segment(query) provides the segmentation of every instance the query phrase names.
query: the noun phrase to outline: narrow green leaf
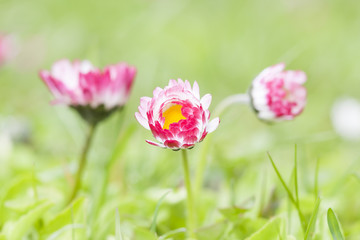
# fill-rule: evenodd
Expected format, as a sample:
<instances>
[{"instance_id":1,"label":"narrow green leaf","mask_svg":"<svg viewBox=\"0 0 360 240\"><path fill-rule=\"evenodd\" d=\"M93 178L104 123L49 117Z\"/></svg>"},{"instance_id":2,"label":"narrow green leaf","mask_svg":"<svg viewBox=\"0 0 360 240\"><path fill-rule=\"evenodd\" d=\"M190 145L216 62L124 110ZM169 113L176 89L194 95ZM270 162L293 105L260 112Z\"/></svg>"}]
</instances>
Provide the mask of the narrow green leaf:
<instances>
[{"instance_id":1,"label":"narrow green leaf","mask_svg":"<svg viewBox=\"0 0 360 240\"><path fill-rule=\"evenodd\" d=\"M256 232L244 240L255 240L274 239L278 239L279 236L281 236L281 228L283 223L283 219L279 217L275 217L277 218L274 218L267 223L261 228Z\"/></svg>"},{"instance_id":2,"label":"narrow green leaf","mask_svg":"<svg viewBox=\"0 0 360 240\"><path fill-rule=\"evenodd\" d=\"M81 219L82 212L84 211L85 198L82 197L75 200L72 205L70 205L65 209L59 213L45 225L40 234L43 238L45 238L56 231L57 231L68 225L70 225L75 222L78 223ZM73 228L69 228L69 227L65 229L75 229Z\"/></svg>"},{"instance_id":3,"label":"narrow green leaf","mask_svg":"<svg viewBox=\"0 0 360 240\"><path fill-rule=\"evenodd\" d=\"M37 201L39 200L37 188L36 172L35 166L36 168L35 163L34 161L33 165L32 174L32 186L36 202Z\"/></svg>"},{"instance_id":4,"label":"narrow green leaf","mask_svg":"<svg viewBox=\"0 0 360 240\"><path fill-rule=\"evenodd\" d=\"M312 239L313 233L314 235L315 229L316 221L320 204L320 198L318 197L313 211L309 222L307 228L305 235L305 240L309 240Z\"/></svg>"},{"instance_id":5,"label":"narrow green leaf","mask_svg":"<svg viewBox=\"0 0 360 240\"><path fill-rule=\"evenodd\" d=\"M295 206L297 210L300 220L303 231L305 234L306 228L306 221L298 203L293 196L290 190L287 186L285 182L275 164L269 152L267 152L268 156L275 171L279 179L286 191L290 200Z\"/></svg>"},{"instance_id":6,"label":"narrow green leaf","mask_svg":"<svg viewBox=\"0 0 360 240\"><path fill-rule=\"evenodd\" d=\"M116 161L120 158L127 148L129 141L129 140L137 128L136 124L130 124L126 129L126 130L119 135L116 145L110 157L107 161L102 172L102 174L100 183L97 183L99 187L96 193L95 201L91 212L91 216L96 218L97 217L101 207L103 205L106 198L107 193L106 192L108 188L109 178L112 166L114 165Z\"/></svg>"},{"instance_id":7,"label":"narrow green leaf","mask_svg":"<svg viewBox=\"0 0 360 240\"><path fill-rule=\"evenodd\" d=\"M74 213L72 203L70 208L71 214L71 225L74 225ZM72 240L75 240L75 229L73 228L71 228Z\"/></svg>"},{"instance_id":8,"label":"narrow green leaf","mask_svg":"<svg viewBox=\"0 0 360 240\"><path fill-rule=\"evenodd\" d=\"M288 195L288 196L292 202L296 205L297 203L292 194L290 190L286 184L280 173L277 168L269 152L267 152L267 154L276 173L279 179L286 191Z\"/></svg>"},{"instance_id":9,"label":"narrow green leaf","mask_svg":"<svg viewBox=\"0 0 360 240\"><path fill-rule=\"evenodd\" d=\"M58 238L61 236L65 233L70 231L71 229L72 233L74 229L85 229L86 227L85 225L81 224L69 224L64 226L55 232L50 235L46 240L52 240L65 239L63 238ZM72 236L74 240L74 236L72 234Z\"/></svg>"},{"instance_id":10,"label":"narrow green leaf","mask_svg":"<svg viewBox=\"0 0 360 240\"><path fill-rule=\"evenodd\" d=\"M343 240L345 239L342 233L341 228L340 222L338 220L336 215L332 209L330 208L329 207L327 214L327 219L329 228L331 233L334 240Z\"/></svg>"},{"instance_id":11,"label":"narrow green leaf","mask_svg":"<svg viewBox=\"0 0 360 240\"><path fill-rule=\"evenodd\" d=\"M238 219L239 219L239 217L248 211L250 210L248 209L235 206L234 206L229 208L225 208L219 209L219 210L223 216L230 220L230 221L234 221Z\"/></svg>"},{"instance_id":12,"label":"narrow green leaf","mask_svg":"<svg viewBox=\"0 0 360 240\"><path fill-rule=\"evenodd\" d=\"M315 173L314 186L314 191L315 199L317 198L319 194L318 187L318 183L319 167L320 162L319 158L317 158L316 165Z\"/></svg>"},{"instance_id":13,"label":"narrow green leaf","mask_svg":"<svg viewBox=\"0 0 360 240\"><path fill-rule=\"evenodd\" d=\"M14 196L25 189L27 187L28 183L32 182L32 180L31 176L25 175L26 176L21 176L11 181L7 184L3 186L1 191L0 194L0 225L4 223L5 219L4 209L6 200ZM32 204L31 202L30 205Z\"/></svg>"},{"instance_id":14,"label":"narrow green leaf","mask_svg":"<svg viewBox=\"0 0 360 240\"><path fill-rule=\"evenodd\" d=\"M118 240L123 240L122 233L121 234L120 218L118 208L116 209L115 218L115 225L116 223L115 230L115 239Z\"/></svg>"},{"instance_id":15,"label":"narrow green leaf","mask_svg":"<svg viewBox=\"0 0 360 240\"><path fill-rule=\"evenodd\" d=\"M295 147L294 154L295 154L294 159L294 171L295 187L295 195L297 204L299 204L298 187L298 179L297 172L298 174L297 165L298 165L297 162L297 146L295 143Z\"/></svg>"},{"instance_id":16,"label":"narrow green leaf","mask_svg":"<svg viewBox=\"0 0 360 240\"><path fill-rule=\"evenodd\" d=\"M159 200L156 206L153 219L152 223L150 227L150 231L156 233L156 222L159 210L162 202L165 198L171 191L170 189L169 191L168 191L164 194L163 195Z\"/></svg>"},{"instance_id":17,"label":"narrow green leaf","mask_svg":"<svg viewBox=\"0 0 360 240\"><path fill-rule=\"evenodd\" d=\"M168 232L161 236L160 236L158 240L164 240L170 237L180 233L186 233L186 228L178 228L180 229L176 229Z\"/></svg>"},{"instance_id":18,"label":"narrow green leaf","mask_svg":"<svg viewBox=\"0 0 360 240\"><path fill-rule=\"evenodd\" d=\"M107 163L107 168L111 168L115 162L123 153L126 149L128 145L129 140L137 128L138 127L134 124L130 125L129 125L126 130L122 133L120 135L118 138L115 148L110 158Z\"/></svg>"},{"instance_id":19,"label":"narrow green leaf","mask_svg":"<svg viewBox=\"0 0 360 240\"><path fill-rule=\"evenodd\" d=\"M24 215L12 225L11 225L10 229L5 229L4 231L6 234L8 239L13 240L19 240L23 238L24 236L30 229L43 215L53 204L53 203L46 201L41 201L39 204L26 214Z\"/></svg>"},{"instance_id":20,"label":"narrow green leaf","mask_svg":"<svg viewBox=\"0 0 360 240\"><path fill-rule=\"evenodd\" d=\"M134 238L132 239L147 240L158 240L158 238L148 229L140 227L136 227L134 230Z\"/></svg>"}]
</instances>

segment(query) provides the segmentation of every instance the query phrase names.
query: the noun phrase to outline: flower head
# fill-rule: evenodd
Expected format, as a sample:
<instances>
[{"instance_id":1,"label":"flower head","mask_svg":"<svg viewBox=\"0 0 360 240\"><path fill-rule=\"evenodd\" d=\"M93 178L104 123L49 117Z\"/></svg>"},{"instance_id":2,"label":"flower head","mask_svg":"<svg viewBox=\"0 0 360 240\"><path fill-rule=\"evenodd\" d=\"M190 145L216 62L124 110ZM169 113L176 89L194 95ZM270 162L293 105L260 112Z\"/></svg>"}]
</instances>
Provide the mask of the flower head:
<instances>
[{"instance_id":1,"label":"flower head","mask_svg":"<svg viewBox=\"0 0 360 240\"><path fill-rule=\"evenodd\" d=\"M302 112L306 104L306 89L302 86L306 81L306 74L301 71L283 71L285 67L285 64L281 63L267 68L260 73L253 81L249 92L252 106L260 119L267 121L272 121L291 120Z\"/></svg>"},{"instance_id":2,"label":"flower head","mask_svg":"<svg viewBox=\"0 0 360 240\"><path fill-rule=\"evenodd\" d=\"M53 104L64 104L75 108L87 121L96 122L108 116L113 111L121 107L127 102L136 72L135 68L124 63L120 63L108 66L101 70L94 67L88 60L71 62L65 59L55 62L50 71L44 70L40 72L40 76L49 88L55 98Z\"/></svg>"},{"instance_id":3,"label":"flower head","mask_svg":"<svg viewBox=\"0 0 360 240\"><path fill-rule=\"evenodd\" d=\"M169 80L169 85L162 89L158 87L153 92L153 98L143 96L140 100L139 112L135 112L135 117L142 126L151 131L156 139L159 143L147 140L148 143L159 147L168 148L175 150L192 148L196 143L200 142L205 138L207 134L215 130L218 126L220 118L216 118L209 122L210 113L208 109L211 102L211 95L207 94L200 98L198 82L193 83L193 88L187 80L178 79L178 81L174 80Z\"/></svg>"}]
</instances>

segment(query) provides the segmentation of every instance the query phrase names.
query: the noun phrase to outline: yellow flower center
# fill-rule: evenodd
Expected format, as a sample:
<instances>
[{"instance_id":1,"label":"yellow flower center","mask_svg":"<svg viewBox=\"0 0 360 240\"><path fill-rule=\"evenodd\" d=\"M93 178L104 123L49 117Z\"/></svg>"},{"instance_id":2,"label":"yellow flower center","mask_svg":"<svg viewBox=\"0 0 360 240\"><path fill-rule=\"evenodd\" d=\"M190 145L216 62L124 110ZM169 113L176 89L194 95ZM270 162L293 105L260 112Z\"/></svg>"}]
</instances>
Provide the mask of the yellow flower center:
<instances>
[{"instance_id":1,"label":"yellow flower center","mask_svg":"<svg viewBox=\"0 0 360 240\"><path fill-rule=\"evenodd\" d=\"M163 124L163 129L169 129L170 124L178 122L183 119L185 119L187 118L183 116L181 110L182 106L180 105L174 105L170 107L167 110L162 113L162 115L165 119L164 126Z\"/></svg>"}]
</instances>

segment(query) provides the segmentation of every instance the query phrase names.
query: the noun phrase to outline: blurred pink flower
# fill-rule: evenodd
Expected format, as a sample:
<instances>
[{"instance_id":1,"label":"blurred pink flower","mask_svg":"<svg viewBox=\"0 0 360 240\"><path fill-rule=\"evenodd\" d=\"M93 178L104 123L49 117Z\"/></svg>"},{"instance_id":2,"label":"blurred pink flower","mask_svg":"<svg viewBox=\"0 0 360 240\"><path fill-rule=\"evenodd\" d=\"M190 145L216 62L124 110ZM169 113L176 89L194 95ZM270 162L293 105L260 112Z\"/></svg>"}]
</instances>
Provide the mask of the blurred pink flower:
<instances>
[{"instance_id":1,"label":"blurred pink flower","mask_svg":"<svg viewBox=\"0 0 360 240\"><path fill-rule=\"evenodd\" d=\"M200 98L199 87L196 80L192 87L187 80L178 79L178 81L174 80L170 80L169 85L162 89L158 87L153 91L153 98L143 96L140 100L139 112L135 112L135 117L142 126L151 131L156 139L159 143L147 140L147 143L164 148L169 148L175 150L192 148L196 143L200 142L206 137L207 133L213 132L219 126L219 117L209 121L210 113L208 109L211 102L211 95L207 94Z\"/></svg>"},{"instance_id":2,"label":"blurred pink flower","mask_svg":"<svg viewBox=\"0 0 360 240\"><path fill-rule=\"evenodd\" d=\"M0 34L0 65L4 64L7 61L11 59L18 53L18 49L15 42L14 37L10 35Z\"/></svg>"},{"instance_id":3,"label":"blurred pink flower","mask_svg":"<svg viewBox=\"0 0 360 240\"><path fill-rule=\"evenodd\" d=\"M86 119L94 117L93 111L97 110L97 115L109 112L123 106L127 102L136 73L136 68L124 63L119 63L115 65L106 66L103 71L96 68L87 60L71 62L65 59L55 62L50 71L40 71L40 76L49 88L55 98L53 104L65 104L75 108Z\"/></svg>"},{"instance_id":4,"label":"blurred pink flower","mask_svg":"<svg viewBox=\"0 0 360 240\"><path fill-rule=\"evenodd\" d=\"M302 71L296 70L298 71L283 71L285 67L285 64L281 63L267 68L260 73L253 81L249 92L252 106L260 119L267 121L274 121L291 120L302 112L306 104L306 97L307 93L303 85L306 81L306 74Z\"/></svg>"}]
</instances>

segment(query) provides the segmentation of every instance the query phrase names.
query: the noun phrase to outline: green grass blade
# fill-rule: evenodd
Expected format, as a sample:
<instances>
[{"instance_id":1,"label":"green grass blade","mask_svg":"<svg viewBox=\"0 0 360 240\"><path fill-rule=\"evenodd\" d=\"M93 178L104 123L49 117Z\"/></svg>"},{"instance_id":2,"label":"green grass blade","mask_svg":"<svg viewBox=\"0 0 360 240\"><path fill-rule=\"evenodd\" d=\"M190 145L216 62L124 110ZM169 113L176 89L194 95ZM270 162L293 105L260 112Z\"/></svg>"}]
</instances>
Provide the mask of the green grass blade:
<instances>
[{"instance_id":1,"label":"green grass blade","mask_svg":"<svg viewBox=\"0 0 360 240\"><path fill-rule=\"evenodd\" d=\"M304 233L305 233L306 229L306 221L303 214L302 213L300 207L298 203L293 196L290 190L286 184L280 173L275 164L269 152L267 152L267 154L276 173L278 177L286 191L290 200L295 206L297 210L300 220L301 225Z\"/></svg>"},{"instance_id":2,"label":"green grass blade","mask_svg":"<svg viewBox=\"0 0 360 240\"><path fill-rule=\"evenodd\" d=\"M297 146L295 143L295 147L294 154L295 154L294 159L294 171L295 187L295 196L297 204L299 204L298 187L298 180L297 171L298 173L297 167L298 163L297 165Z\"/></svg>"},{"instance_id":3,"label":"green grass blade","mask_svg":"<svg viewBox=\"0 0 360 240\"><path fill-rule=\"evenodd\" d=\"M331 233L334 240L343 240L345 239L342 233L341 228L340 222L338 220L336 215L332 209L330 208L329 207L327 214L327 219L329 228Z\"/></svg>"},{"instance_id":4,"label":"green grass blade","mask_svg":"<svg viewBox=\"0 0 360 240\"><path fill-rule=\"evenodd\" d=\"M70 207L71 215L71 225L74 225L74 216L73 205L71 202L71 209ZM72 228L72 240L75 240L75 230L76 229Z\"/></svg>"},{"instance_id":5,"label":"green grass blade","mask_svg":"<svg viewBox=\"0 0 360 240\"><path fill-rule=\"evenodd\" d=\"M69 224L64 226L55 232L50 235L46 240L57 240L61 239L60 236L66 232L70 230L73 232L73 229L85 229L86 227L85 225L81 224ZM74 236L73 237L74 239Z\"/></svg>"},{"instance_id":6,"label":"green grass blade","mask_svg":"<svg viewBox=\"0 0 360 240\"><path fill-rule=\"evenodd\" d=\"M121 231L120 218L118 209L116 209L115 218L115 239L118 240L123 240L123 239Z\"/></svg>"},{"instance_id":7,"label":"green grass blade","mask_svg":"<svg viewBox=\"0 0 360 240\"><path fill-rule=\"evenodd\" d=\"M18 240L23 239L27 232L35 225L37 221L42 218L44 213L54 204L48 201L40 201L38 205L22 216L14 224L10 225L9 226L10 229L3 229L4 234L5 233L10 233L7 235L7 239L12 240Z\"/></svg>"},{"instance_id":8,"label":"green grass blade","mask_svg":"<svg viewBox=\"0 0 360 240\"><path fill-rule=\"evenodd\" d=\"M170 237L180 233L186 233L186 228L181 228L177 229L170 231L159 237L159 240L164 240Z\"/></svg>"},{"instance_id":9,"label":"green grass blade","mask_svg":"<svg viewBox=\"0 0 360 240\"><path fill-rule=\"evenodd\" d=\"M281 229L284 223L284 221L283 219L279 217L275 217L267 222L264 226L254 233L245 239L246 240L255 240L274 239L278 239L279 236L281 236Z\"/></svg>"},{"instance_id":10,"label":"green grass blade","mask_svg":"<svg viewBox=\"0 0 360 240\"><path fill-rule=\"evenodd\" d=\"M156 222L159 210L162 202L165 198L171 191L170 189L169 191L168 191L164 194L163 195L159 200L156 206L154 214L153 220L150 227L150 231L156 233Z\"/></svg>"},{"instance_id":11,"label":"green grass blade","mask_svg":"<svg viewBox=\"0 0 360 240\"><path fill-rule=\"evenodd\" d=\"M317 198L319 194L318 187L318 183L319 167L320 162L319 158L317 158L316 165L315 173L314 186L314 191L315 199Z\"/></svg>"},{"instance_id":12,"label":"green grass blade","mask_svg":"<svg viewBox=\"0 0 360 240\"><path fill-rule=\"evenodd\" d=\"M288 196L292 202L296 205L297 205L297 203L292 194L290 190L286 184L284 180L276 166L269 152L267 152L267 154L276 173L279 179L286 191L288 195Z\"/></svg>"},{"instance_id":13,"label":"green grass blade","mask_svg":"<svg viewBox=\"0 0 360 240\"><path fill-rule=\"evenodd\" d=\"M313 233L314 235L315 229L316 221L320 204L321 201L319 197L318 197L313 211L309 222L307 228L304 239L307 240L308 240L312 239Z\"/></svg>"}]
</instances>

